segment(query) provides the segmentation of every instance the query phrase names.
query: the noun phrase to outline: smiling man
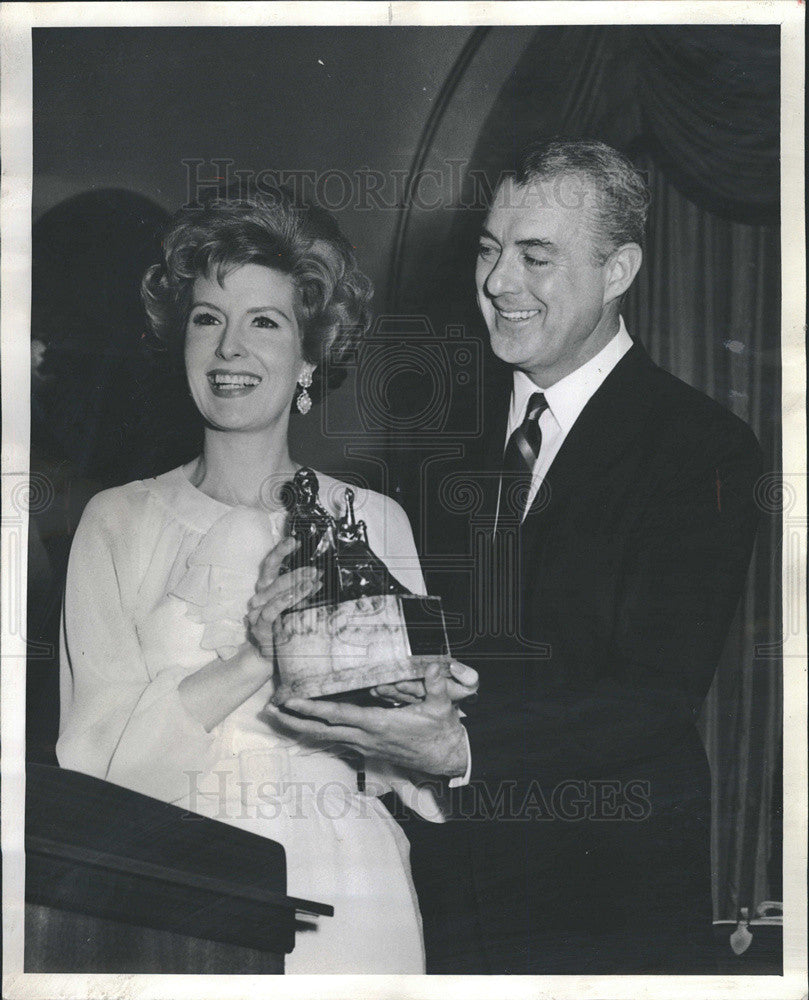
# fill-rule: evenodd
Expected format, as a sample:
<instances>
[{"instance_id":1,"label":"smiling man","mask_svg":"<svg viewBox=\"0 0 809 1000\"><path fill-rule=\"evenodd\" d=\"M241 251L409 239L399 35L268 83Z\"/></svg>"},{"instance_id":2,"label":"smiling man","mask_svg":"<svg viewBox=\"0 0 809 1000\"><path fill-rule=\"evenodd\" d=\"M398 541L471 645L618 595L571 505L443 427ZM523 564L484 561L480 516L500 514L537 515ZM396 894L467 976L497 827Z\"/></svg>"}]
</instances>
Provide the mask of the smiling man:
<instances>
[{"instance_id":1,"label":"smiling man","mask_svg":"<svg viewBox=\"0 0 809 1000\"><path fill-rule=\"evenodd\" d=\"M463 658L480 672L480 695L464 719L471 751L471 781L455 791L455 819L441 827L409 824L416 882L425 925L428 971L439 973L698 973L712 970L710 855L710 771L695 724L743 588L757 525L754 487L761 470L761 453L750 429L721 406L655 365L621 319L621 302L642 264L648 194L642 178L624 157L603 143L550 141L530 148L515 173L499 185L482 231L476 273L477 296L495 355L514 369L511 390L486 416L486 458L464 470L480 486L468 494L487 498L477 518L484 529L482 571L466 593L446 594L448 610L498 630L463 648ZM413 706L366 716L351 708L351 734L338 707L302 706L328 729L399 761L421 743L420 731L406 724ZM470 537L468 515L436 506L425 513L438 520L441 538ZM460 741L450 767L433 759L429 773L460 776L463 766ZM499 619L510 604L517 627L506 639ZM449 743L433 742L434 755L449 754Z\"/></svg>"},{"instance_id":2,"label":"smiling man","mask_svg":"<svg viewBox=\"0 0 809 1000\"><path fill-rule=\"evenodd\" d=\"M622 230L600 239L597 231L600 193L586 174L563 174L545 180L541 176L522 184L509 178L500 186L481 235L476 276L479 304L490 333L492 350L501 359L526 375L534 385L549 388L597 356L619 333L619 300L632 282L640 266L644 202L643 188L625 193L638 201Z\"/></svg>"},{"instance_id":3,"label":"smiling man","mask_svg":"<svg viewBox=\"0 0 809 1000\"><path fill-rule=\"evenodd\" d=\"M480 696L464 719L472 751L471 783L457 793L458 821L420 838L414 827L414 870L421 892L430 971L494 973L694 973L711 970L710 772L694 721L710 685L744 582L758 520L753 491L761 466L760 450L750 429L721 406L654 365L621 316L621 302L641 267L649 197L644 181L627 159L603 143L551 141L530 147L515 172L499 185L482 229L476 271L477 296L494 354L513 369L511 391L486 416L487 458L468 474L479 475L491 571L454 609L495 620L510 603L518 625L512 638L484 636L463 656L480 672ZM442 881L439 854L454 861Z\"/></svg>"}]
</instances>

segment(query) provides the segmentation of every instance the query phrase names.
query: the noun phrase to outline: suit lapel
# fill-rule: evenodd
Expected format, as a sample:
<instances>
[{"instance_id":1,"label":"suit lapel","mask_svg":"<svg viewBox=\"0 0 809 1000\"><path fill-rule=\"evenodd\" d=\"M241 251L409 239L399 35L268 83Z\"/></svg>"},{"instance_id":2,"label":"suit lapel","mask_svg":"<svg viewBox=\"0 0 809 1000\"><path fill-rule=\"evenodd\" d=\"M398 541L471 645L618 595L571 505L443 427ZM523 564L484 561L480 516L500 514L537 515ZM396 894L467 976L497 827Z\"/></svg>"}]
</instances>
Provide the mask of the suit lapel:
<instances>
[{"instance_id":1,"label":"suit lapel","mask_svg":"<svg viewBox=\"0 0 809 1000\"><path fill-rule=\"evenodd\" d=\"M508 369L508 378L502 377L498 378L488 391L484 400L484 426L486 430L481 466L481 483L484 499L482 511L485 516L493 521L497 508L499 478L502 467L512 386L511 373Z\"/></svg>"},{"instance_id":2,"label":"suit lapel","mask_svg":"<svg viewBox=\"0 0 809 1000\"><path fill-rule=\"evenodd\" d=\"M645 415L651 406L652 394L649 390L649 380L655 366L641 345L636 341L588 402L568 434L552 463L525 519L523 527L539 522L545 515L564 508L572 492L585 489L594 472L610 467L643 428Z\"/></svg>"}]
</instances>

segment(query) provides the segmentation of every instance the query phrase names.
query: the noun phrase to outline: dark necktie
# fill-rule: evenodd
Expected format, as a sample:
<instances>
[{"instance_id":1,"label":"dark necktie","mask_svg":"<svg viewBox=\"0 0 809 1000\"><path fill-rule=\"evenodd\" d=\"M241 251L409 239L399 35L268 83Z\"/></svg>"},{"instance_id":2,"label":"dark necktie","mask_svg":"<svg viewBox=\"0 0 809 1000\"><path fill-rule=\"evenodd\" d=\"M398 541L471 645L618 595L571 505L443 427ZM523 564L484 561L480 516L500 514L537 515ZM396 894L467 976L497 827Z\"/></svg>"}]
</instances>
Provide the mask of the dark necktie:
<instances>
[{"instance_id":1,"label":"dark necktie","mask_svg":"<svg viewBox=\"0 0 809 1000\"><path fill-rule=\"evenodd\" d=\"M505 448L499 494L498 526L505 523L519 524L525 509L530 488L534 466L540 451L542 436L539 424L540 415L549 407L543 393L538 392L531 395L523 422L512 433Z\"/></svg>"}]
</instances>

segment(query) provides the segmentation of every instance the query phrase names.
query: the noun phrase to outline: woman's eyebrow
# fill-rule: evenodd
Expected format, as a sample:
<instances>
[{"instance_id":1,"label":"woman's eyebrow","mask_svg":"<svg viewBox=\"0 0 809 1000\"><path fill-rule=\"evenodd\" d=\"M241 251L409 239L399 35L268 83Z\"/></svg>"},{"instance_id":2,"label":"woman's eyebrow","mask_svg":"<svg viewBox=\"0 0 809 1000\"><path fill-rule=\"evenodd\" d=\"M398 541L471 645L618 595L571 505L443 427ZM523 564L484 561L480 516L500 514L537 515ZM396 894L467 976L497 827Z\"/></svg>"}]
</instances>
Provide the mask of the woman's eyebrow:
<instances>
[{"instance_id":1,"label":"woman's eyebrow","mask_svg":"<svg viewBox=\"0 0 809 1000\"><path fill-rule=\"evenodd\" d=\"M283 310L276 306L270 305L251 308L245 311L248 314L254 314L272 311L277 313L289 322L292 322L289 316ZM192 302L190 309L201 307L213 309L217 311L222 311L220 307L206 301L202 300Z\"/></svg>"},{"instance_id":2,"label":"woman's eyebrow","mask_svg":"<svg viewBox=\"0 0 809 1000\"><path fill-rule=\"evenodd\" d=\"M289 321L290 321L289 317L283 310L276 306L272 305L266 305L268 306L263 306L251 308L245 311L249 314L259 313L271 311L276 312Z\"/></svg>"}]
</instances>

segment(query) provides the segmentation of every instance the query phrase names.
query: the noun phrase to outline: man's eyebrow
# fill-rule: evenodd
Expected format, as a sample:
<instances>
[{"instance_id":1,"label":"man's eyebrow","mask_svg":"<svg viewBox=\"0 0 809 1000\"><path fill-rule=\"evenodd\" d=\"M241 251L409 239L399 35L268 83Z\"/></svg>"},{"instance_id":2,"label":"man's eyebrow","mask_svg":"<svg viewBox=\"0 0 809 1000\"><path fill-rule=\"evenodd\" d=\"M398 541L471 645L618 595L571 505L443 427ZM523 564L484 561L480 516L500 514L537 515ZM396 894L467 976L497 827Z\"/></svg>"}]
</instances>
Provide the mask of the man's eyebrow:
<instances>
[{"instance_id":1,"label":"man's eyebrow","mask_svg":"<svg viewBox=\"0 0 809 1000\"><path fill-rule=\"evenodd\" d=\"M515 241L515 245L522 248L542 248L550 251L554 251L558 249L556 245L552 240L536 237L534 238L526 238ZM480 234L482 238L486 238L500 245L499 240L489 231L483 226Z\"/></svg>"},{"instance_id":2,"label":"man's eyebrow","mask_svg":"<svg viewBox=\"0 0 809 1000\"><path fill-rule=\"evenodd\" d=\"M552 240L546 240L539 238L528 238L515 241L515 245L522 247L538 247L549 250L555 250L557 247Z\"/></svg>"}]
</instances>

